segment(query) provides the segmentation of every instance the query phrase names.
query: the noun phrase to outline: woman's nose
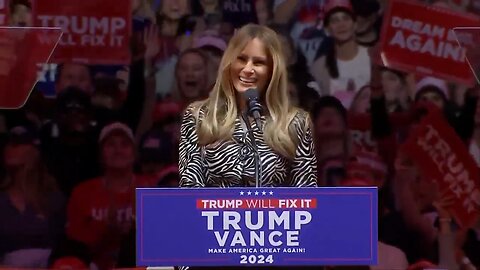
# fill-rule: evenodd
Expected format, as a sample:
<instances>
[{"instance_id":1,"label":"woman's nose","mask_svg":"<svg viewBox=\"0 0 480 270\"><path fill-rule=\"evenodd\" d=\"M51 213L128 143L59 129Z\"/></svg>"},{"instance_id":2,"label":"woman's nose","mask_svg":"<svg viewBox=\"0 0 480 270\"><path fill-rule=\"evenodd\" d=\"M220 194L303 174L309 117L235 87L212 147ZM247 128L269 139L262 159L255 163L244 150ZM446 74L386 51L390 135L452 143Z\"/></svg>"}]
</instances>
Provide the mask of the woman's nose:
<instances>
[{"instance_id":1,"label":"woman's nose","mask_svg":"<svg viewBox=\"0 0 480 270\"><path fill-rule=\"evenodd\" d=\"M248 74L250 74L254 72L253 68L253 64L251 62L247 62L243 69L244 72Z\"/></svg>"}]
</instances>

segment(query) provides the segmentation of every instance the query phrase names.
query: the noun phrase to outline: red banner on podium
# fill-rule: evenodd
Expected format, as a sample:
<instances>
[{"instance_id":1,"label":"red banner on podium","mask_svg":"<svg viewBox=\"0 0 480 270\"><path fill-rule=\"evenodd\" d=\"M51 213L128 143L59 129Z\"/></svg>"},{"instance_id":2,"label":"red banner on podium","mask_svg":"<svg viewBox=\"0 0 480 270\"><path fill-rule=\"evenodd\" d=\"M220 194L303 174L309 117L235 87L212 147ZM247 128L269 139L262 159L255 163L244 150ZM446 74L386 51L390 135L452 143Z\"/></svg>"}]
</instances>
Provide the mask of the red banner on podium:
<instances>
[{"instance_id":1,"label":"red banner on podium","mask_svg":"<svg viewBox=\"0 0 480 270\"><path fill-rule=\"evenodd\" d=\"M16 109L22 107L28 98L37 80L37 63L47 63L52 53L57 45L61 35L61 30L57 28L20 28L0 27L0 108L5 109Z\"/></svg>"},{"instance_id":2,"label":"red banner on podium","mask_svg":"<svg viewBox=\"0 0 480 270\"><path fill-rule=\"evenodd\" d=\"M382 30L381 55L380 64L395 69L427 76L432 76L472 86L474 79L465 58L465 49L458 45L453 29L460 26L465 27L480 26L480 17L469 14L465 14L442 8L411 1L401 0L392 0L386 14Z\"/></svg>"}]
</instances>

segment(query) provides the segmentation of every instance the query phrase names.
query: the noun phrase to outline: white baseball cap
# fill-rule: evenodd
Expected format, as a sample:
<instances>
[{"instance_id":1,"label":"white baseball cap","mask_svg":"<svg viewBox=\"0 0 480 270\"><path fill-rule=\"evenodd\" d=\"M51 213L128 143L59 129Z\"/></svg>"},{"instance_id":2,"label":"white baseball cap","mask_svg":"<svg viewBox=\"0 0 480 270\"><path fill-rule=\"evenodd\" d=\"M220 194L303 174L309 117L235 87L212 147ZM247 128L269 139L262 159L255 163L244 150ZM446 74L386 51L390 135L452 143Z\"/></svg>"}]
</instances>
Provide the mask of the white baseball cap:
<instances>
[{"instance_id":1,"label":"white baseball cap","mask_svg":"<svg viewBox=\"0 0 480 270\"><path fill-rule=\"evenodd\" d=\"M101 131L98 142L101 143L109 136L114 132L117 131L123 132L125 136L127 136L133 142L135 142L135 139L132 130L126 125L120 122L115 122L105 126Z\"/></svg>"}]
</instances>

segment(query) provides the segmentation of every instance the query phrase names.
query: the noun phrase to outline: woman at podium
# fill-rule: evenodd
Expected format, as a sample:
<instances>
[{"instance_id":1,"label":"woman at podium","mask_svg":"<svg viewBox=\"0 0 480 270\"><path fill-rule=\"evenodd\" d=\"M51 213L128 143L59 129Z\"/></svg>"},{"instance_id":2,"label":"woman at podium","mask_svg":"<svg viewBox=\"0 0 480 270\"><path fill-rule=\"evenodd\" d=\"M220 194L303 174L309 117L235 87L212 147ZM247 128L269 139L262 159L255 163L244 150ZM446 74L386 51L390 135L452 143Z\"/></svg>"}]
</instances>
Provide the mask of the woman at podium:
<instances>
[{"instance_id":1,"label":"woman at podium","mask_svg":"<svg viewBox=\"0 0 480 270\"><path fill-rule=\"evenodd\" d=\"M216 82L208 98L189 105L183 117L179 149L180 187L278 187L282 186L313 187L317 185L316 176L316 161L312 136L311 121L308 114L290 103L287 82L286 64L282 52L282 45L274 31L266 27L252 24L248 24L237 31L228 46L221 61Z\"/></svg>"}]
</instances>

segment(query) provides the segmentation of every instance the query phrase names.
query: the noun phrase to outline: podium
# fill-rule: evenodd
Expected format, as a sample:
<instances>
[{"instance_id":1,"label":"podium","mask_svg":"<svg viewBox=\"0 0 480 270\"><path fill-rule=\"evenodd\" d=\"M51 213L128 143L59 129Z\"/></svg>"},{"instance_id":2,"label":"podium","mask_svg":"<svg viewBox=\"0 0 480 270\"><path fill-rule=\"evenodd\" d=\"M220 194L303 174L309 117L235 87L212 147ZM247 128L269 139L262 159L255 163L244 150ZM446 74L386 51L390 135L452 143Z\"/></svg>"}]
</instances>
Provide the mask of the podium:
<instances>
[{"instance_id":1,"label":"podium","mask_svg":"<svg viewBox=\"0 0 480 270\"><path fill-rule=\"evenodd\" d=\"M377 223L378 211L377 188L369 187L353 188L344 187L340 188L231 188L225 189L207 188L162 189L158 188L136 189L137 265L147 267L174 266L250 266L254 267L267 266L310 266L333 265L377 265L378 228Z\"/></svg>"}]
</instances>

